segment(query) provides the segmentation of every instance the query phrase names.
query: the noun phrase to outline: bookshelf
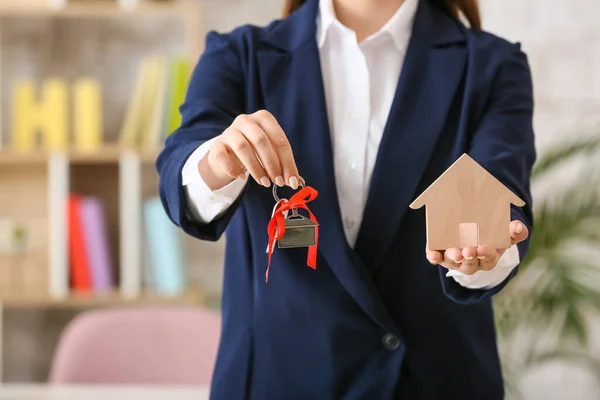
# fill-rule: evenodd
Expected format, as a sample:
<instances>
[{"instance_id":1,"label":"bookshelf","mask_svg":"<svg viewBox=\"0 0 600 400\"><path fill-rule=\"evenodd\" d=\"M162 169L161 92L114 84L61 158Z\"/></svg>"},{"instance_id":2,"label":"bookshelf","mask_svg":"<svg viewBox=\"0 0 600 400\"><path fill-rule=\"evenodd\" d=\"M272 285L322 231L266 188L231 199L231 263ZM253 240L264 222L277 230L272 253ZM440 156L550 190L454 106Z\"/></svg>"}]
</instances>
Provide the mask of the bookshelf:
<instances>
[{"instance_id":1,"label":"bookshelf","mask_svg":"<svg viewBox=\"0 0 600 400\"><path fill-rule=\"evenodd\" d=\"M100 149L92 151L83 151L75 149L67 149L64 153L72 165L78 165L109 164L118 162L123 154L126 150L117 145L104 144ZM51 152L43 150L34 150L26 152L20 152L7 149L0 149L0 165L5 166L41 165L46 163L52 154ZM135 152L139 156L141 161L145 163L153 163L162 149L159 147L146 149L136 149Z\"/></svg>"},{"instance_id":2,"label":"bookshelf","mask_svg":"<svg viewBox=\"0 0 600 400\"><path fill-rule=\"evenodd\" d=\"M69 193L74 192L99 198L105 207L111 250L111 265L118 267L112 271L118 283L114 292L98 293L98 304L139 303L147 299L155 305L158 296L148 292L144 286L142 253L144 248L141 217L143 200L156 195L158 179L153 165L159 150L138 151L126 149L119 151L114 147L107 147L94 152L43 152L21 153L4 150L0 151L0 206L2 214L27 225L27 231L32 233L31 240L32 251L27 256L35 258L18 264L23 267L13 268L18 260L4 254L0 254L0 301L4 306L44 304L50 306L76 305L97 304L90 294L71 293L69 285L68 237L64 220ZM200 289L193 289L179 296L163 296L167 303L188 302L196 305L203 297Z\"/></svg>"},{"instance_id":3,"label":"bookshelf","mask_svg":"<svg viewBox=\"0 0 600 400\"><path fill-rule=\"evenodd\" d=\"M3 370L2 309L73 309L138 305L204 305L208 301L200 286L189 282L185 289L175 294L161 294L150 285L146 276L148 250L143 231L145 201L157 197L158 177L153 164L161 149L160 143L131 144L120 141L140 66L145 58L160 55L183 55L193 66L203 49L202 11L197 3L184 1L140 2L133 7L121 8L115 0L67 2L62 8L30 7L11 0L0 0L0 188L0 222L8 217L24 225L27 232L27 251L22 253L0 252L0 382ZM54 75L70 82L82 76L92 76L102 84L103 140L101 145L90 150L79 150L73 146L58 150L37 148L25 151L11 147L11 92L16 81L25 77L41 81ZM100 292L73 291L69 252L69 227L65 220L70 193L92 196L103 204L114 287Z\"/></svg>"},{"instance_id":4,"label":"bookshelf","mask_svg":"<svg viewBox=\"0 0 600 400\"><path fill-rule=\"evenodd\" d=\"M142 292L137 296L133 298L124 296L118 291L114 291L100 295L87 295L74 293L62 299L58 300L56 298L38 293L23 293L2 299L4 306L12 308L29 308L34 307L38 308L69 309L122 306L140 305L145 306L202 305L207 301L202 291L198 290L189 290L176 297L167 297L158 295L153 292Z\"/></svg>"}]
</instances>

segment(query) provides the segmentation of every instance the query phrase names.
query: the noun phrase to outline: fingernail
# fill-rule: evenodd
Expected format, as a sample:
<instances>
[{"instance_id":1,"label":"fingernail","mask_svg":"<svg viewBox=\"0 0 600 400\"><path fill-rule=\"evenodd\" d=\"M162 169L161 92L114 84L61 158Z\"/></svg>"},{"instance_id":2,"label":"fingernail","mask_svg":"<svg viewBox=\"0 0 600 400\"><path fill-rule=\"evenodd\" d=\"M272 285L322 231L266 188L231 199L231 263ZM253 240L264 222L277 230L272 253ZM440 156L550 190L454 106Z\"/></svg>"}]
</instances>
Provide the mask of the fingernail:
<instances>
[{"instance_id":1,"label":"fingernail","mask_svg":"<svg viewBox=\"0 0 600 400\"><path fill-rule=\"evenodd\" d=\"M519 223L516 228L516 233L521 233L523 230L523 225L520 223Z\"/></svg>"},{"instance_id":2,"label":"fingernail","mask_svg":"<svg viewBox=\"0 0 600 400\"><path fill-rule=\"evenodd\" d=\"M487 257L483 256L478 256L477 258L481 260L485 259Z\"/></svg>"},{"instance_id":3,"label":"fingernail","mask_svg":"<svg viewBox=\"0 0 600 400\"><path fill-rule=\"evenodd\" d=\"M473 259L472 255L471 257L464 257L464 259L468 260L472 260Z\"/></svg>"},{"instance_id":4,"label":"fingernail","mask_svg":"<svg viewBox=\"0 0 600 400\"><path fill-rule=\"evenodd\" d=\"M294 176L293 176L289 178L289 184L292 189L297 189L298 187L298 179Z\"/></svg>"},{"instance_id":5,"label":"fingernail","mask_svg":"<svg viewBox=\"0 0 600 400\"><path fill-rule=\"evenodd\" d=\"M430 260L430 263L434 265L437 265L438 263L438 261L434 260Z\"/></svg>"},{"instance_id":6,"label":"fingernail","mask_svg":"<svg viewBox=\"0 0 600 400\"><path fill-rule=\"evenodd\" d=\"M241 180L245 180L246 179L246 175L242 173L243 174L239 174L237 177L237 179Z\"/></svg>"},{"instance_id":7,"label":"fingernail","mask_svg":"<svg viewBox=\"0 0 600 400\"><path fill-rule=\"evenodd\" d=\"M461 261L453 260L455 264L456 262L457 264L462 262L462 259Z\"/></svg>"},{"instance_id":8,"label":"fingernail","mask_svg":"<svg viewBox=\"0 0 600 400\"><path fill-rule=\"evenodd\" d=\"M268 187L270 187L270 181L268 177L264 176L260 179L260 182L263 186Z\"/></svg>"},{"instance_id":9,"label":"fingernail","mask_svg":"<svg viewBox=\"0 0 600 400\"><path fill-rule=\"evenodd\" d=\"M276 182L277 186L282 187L285 183L285 182L282 176L280 175L275 178L275 184Z\"/></svg>"}]
</instances>

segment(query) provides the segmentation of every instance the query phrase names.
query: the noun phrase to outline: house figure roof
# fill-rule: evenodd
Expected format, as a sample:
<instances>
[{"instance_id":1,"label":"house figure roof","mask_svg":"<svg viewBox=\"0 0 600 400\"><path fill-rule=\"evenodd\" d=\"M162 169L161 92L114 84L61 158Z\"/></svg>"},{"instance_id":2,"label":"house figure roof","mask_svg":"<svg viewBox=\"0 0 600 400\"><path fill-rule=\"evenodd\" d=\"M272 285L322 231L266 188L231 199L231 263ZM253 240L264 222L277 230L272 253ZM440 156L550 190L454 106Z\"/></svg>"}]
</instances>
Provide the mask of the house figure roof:
<instances>
[{"instance_id":1,"label":"house figure roof","mask_svg":"<svg viewBox=\"0 0 600 400\"><path fill-rule=\"evenodd\" d=\"M525 202L517 196L466 153L460 157L437 179L420 195L410 204L410 209L418 209L425 205L430 206L434 205L438 202L448 202L448 196L456 195L462 198L463 202L478 201L482 190L494 192L497 198L505 198L507 202L520 207L524 206ZM464 207L469 204L463 204Z\"/></svg>"}]
</instances>

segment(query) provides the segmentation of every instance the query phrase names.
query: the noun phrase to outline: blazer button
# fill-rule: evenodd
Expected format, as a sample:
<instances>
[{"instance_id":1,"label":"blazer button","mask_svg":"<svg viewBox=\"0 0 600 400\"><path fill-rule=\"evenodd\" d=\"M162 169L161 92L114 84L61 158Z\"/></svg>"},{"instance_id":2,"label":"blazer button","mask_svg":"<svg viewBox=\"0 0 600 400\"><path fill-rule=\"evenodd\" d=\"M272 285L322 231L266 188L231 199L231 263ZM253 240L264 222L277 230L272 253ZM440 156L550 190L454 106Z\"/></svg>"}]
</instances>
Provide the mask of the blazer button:
<instances>
[{"instance_id":1,"label":"blazer button","mask_svg":"<svg viewBox=\"0 0 600 400\"><path fill-rule=\"evenodd\" d=\"M394 351L400 347L400 340L394 335L390 333L388 333L383 336L382 341L383 346L386 350L390 351Z\"/></svg>"}]
</instances>

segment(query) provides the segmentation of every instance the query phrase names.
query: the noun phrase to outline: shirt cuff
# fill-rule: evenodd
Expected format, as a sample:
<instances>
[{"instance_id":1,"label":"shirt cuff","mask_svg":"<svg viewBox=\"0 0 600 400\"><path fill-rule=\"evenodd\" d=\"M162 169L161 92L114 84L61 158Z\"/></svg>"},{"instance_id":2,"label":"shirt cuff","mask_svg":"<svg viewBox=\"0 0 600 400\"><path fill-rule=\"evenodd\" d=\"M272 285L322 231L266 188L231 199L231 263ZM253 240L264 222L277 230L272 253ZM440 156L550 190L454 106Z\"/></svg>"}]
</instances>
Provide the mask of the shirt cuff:
<instances>
[{"instance_id":1,"label":"shirt cuff","mask_svg":"<svg viewBox=\"0 0 600 400\"><path fill-rule=\"evenodd\" d=\"M204 143L195 150L186 161L182 170L182 183L185 189L187 204L187 211L195 221L202 223L209 223L227 211L227 210L244 190L247 180L243 180L237 179L222 188L214 191L209 188L204 180L198 170L198 164L208 152L216 137ZM247 171L245 176L248 177Z\"/></svg>"},{"instance_id":2,"label":"shirt cuff","mask_svg":"<svg viewBox=\"0 0 600 400\"><path fill-rule=\"evenodd\" d=\"M451 277L464 288L488 290L493 288L503 282L508 277L515 267L519 266L520 260L518 246L514 245L507 249L500 258L495 268L489 271L478 271L471 275L467 275L455 270L449 270L446 275L447 277Z\"/></svg>"}]
</instances>

